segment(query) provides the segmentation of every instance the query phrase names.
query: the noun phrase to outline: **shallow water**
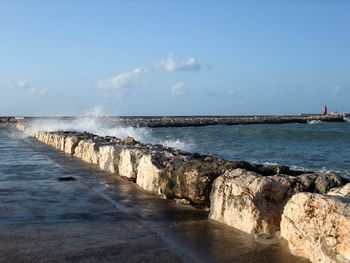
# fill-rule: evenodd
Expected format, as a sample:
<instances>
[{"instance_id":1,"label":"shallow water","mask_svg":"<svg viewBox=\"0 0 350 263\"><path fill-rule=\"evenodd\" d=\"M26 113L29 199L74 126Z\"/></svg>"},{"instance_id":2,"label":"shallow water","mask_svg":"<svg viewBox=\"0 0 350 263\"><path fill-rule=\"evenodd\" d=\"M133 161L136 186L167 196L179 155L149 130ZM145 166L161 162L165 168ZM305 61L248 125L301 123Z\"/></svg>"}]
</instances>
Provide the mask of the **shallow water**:
<instances>
[{"instance_id":1,"label":"shallow water","mask_svg":"<svg viewBox=\"0 0 350 263\"><path fill-rule=\"evenodd\" d=\"M337 171L348 176L350 175L350 123L320 123L315 125L307 124L268 124L248 125L226 126L222 125L203 127L177 128L155 128L151 130L151 135L155 140L164 141L168 140L174 141L178 140L189 149L200 153L214 155L229 159L242 160L261 163L278 163L282 165L297 166L294 168L317 169Z\"/></svg>"}]
</instances>

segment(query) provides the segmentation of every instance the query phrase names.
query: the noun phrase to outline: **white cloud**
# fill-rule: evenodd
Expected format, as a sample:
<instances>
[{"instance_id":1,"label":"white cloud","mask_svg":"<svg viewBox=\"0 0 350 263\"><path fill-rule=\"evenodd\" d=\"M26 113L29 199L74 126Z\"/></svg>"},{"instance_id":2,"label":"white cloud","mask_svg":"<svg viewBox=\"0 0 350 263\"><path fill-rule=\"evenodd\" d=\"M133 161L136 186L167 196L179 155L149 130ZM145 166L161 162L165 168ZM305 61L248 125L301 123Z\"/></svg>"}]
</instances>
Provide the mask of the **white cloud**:
<instances>
[{"instance_id":1,"label":"white cloud","mask_svg":"<svg viewBox=\"0 0 350 263\"><path fill-rule=\"evenodd\" d=\"M147 73L148 71L147 69L137 68L137 69L114 76L112 78L98 81L97 86L97 88L107 90L113 91L118 93L138 87L140 84L140 77Z\"/></svg>"},{"instance_id":2,"label":"white cloud","mask_svg":"<svg viewBox=\"0 0 350 263\"><path fill-rule=\"evenodd\" d=\"M30 87L29 84L29 80L27 79L21 79L23 80L19 80L17 83L17 87L21 89L26 89Z\"/></svg>"},{"instance_id":3,"label":"white cloud","mask_svg":"<svg viewBox=\"0 0 350 263\"><path fill-rule=\"evenodd\" d=\"M168 58L165 60L161 60L158 64L157 66L161 68L163 68L167 71L171 72L180 71L198 71L200 70L202 66L197 62L195 58L191 57L183 61L176 61L173 55L174 54L170 54Z\"/></svg>"},{"instance_id":4,"label":"white cloud","mask_svg":"<svg viewBox=\"0 0 350 263\"><path fill-rule=\"evenodd\" d=\"M171 89L171 94L174 96L180 96L184 95L187 91L187 87L186 89L185 84L186 86L185 82L179 82L175 84L174 84Z\"/></svg>"},{"instance_id":5,"label":"white cloud","mask_svg":"<svg viewBox=\"0 0 350 263\"><path fill-rule=\"evenodd\" d=\"M17 81L17 87L25 92L26 95L35 95L33 94L40 95L45 95L47 92L47 90L45 89L38 90L32 87L31 86L28 79L24 79Z\"/></svg>"},{"instance_id":6,"label":"white cloud","mask_svg":"<svg viewBox=\"0 0 350 263\"><path fill-rule=\"evenodd\" d=\"M336 99L339 94L339 93L341 89L341 88L342 87L338 86L334 88L332 94L332 98L335 99Z\"/></svg>"}]
</instances>

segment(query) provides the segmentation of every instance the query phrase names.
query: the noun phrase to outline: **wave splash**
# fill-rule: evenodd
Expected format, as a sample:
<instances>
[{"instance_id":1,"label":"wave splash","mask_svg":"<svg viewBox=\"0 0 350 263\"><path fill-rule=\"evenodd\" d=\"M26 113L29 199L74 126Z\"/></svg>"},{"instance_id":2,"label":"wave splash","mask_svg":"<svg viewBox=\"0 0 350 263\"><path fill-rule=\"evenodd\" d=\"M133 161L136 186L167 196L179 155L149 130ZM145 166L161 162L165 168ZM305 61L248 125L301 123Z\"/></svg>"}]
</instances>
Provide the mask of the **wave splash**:
<instances>
[{"instance_id":1,"label":"wave splash","mask_svg":"<svg viewBox=\"0 0 350 263\"><path fill-rule=\"evenodd\" d=\"M39 131L74 131L94 133L100 136L114 136L122 139L131 136L142 143L161 144L165 146L187 151L191 151L193 146L193 142L171 138L161 139L154 136L152 129L143 127L120 126L118 118L114 117L107 117L103 112L103 107L94 107L86 112L84 117L72 117L42 118L32 119L27 125L26 133L30 136Z\"/></svg>"}]
</instances>

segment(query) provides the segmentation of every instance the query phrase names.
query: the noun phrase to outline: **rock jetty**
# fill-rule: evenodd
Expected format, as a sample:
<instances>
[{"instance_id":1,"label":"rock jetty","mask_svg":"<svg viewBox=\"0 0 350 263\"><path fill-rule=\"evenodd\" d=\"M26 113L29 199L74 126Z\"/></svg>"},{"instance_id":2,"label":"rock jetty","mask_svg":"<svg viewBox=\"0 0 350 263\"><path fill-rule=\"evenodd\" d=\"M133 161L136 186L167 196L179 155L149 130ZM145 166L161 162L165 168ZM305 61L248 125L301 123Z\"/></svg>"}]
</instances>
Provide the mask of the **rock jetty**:
<instances>
[{"instance_id":1,"label":"rock jetty","mask_svg":"<svg viewBox=\"0 0 350 263\"><path fill-rule=\"evenodd\" d=\"M298 115L267 115L245 116L128 116L94 117L99 119L105 123L109 123L113 126L117 125L127 127L174 127L196 127L218 125L238 125L261 124L272 124L295 123L308 123L329 122L346 122L350 116L350 114L340 114L324 116L320 114L302 114ZM39 117L27 117L19 121L22 123L29 123L33 121L39 120L44 122L49 120L60 121L67 123L71 122L77 119L81 120L92 118L90 117Z\"/></svg>"},{"instance_id":2,"label":"rock jetty","mask_svg":"<svg viewBox=\"0 0 350 263\"><path fill-rule=\"evenodd\" d=\"M286 166L254 164L243 161L225 160L217 157L190 153L159 145L143 144L130 137L123 140L112 136L101 137L91 133L69 132L65 131L49 132L40 131L32 135L40 141L88 163L94 164L101 169L134 182L142 188L179 203L191 205L209 212L209 218L229 225L251 234L264 235L278 237L280 233L288 242L292 253L308 258L314 262L350 262L350 222L349 187L348 180L333 174L317 173L309 171L295 171ZM17 127L24 129L24 125Z\"/></svg>"},{"instance_id":3,"label":"rock jetty","mask_svg":"<svg viewBox=\"0 0 350 263\"><path fill-rule=\"evenodd\" d=\"M307 123L311 121L336 122L345 122L344 116L345 118L349 114L341 114L324 116L320 114L302 114L300 115L268 115L246 116L171 116L127 117L119 117L118 120L119 125L145 127L196 127L216 125L233 125L256 124L272 124L295 123Z\"/></svg>"}]
</instances>

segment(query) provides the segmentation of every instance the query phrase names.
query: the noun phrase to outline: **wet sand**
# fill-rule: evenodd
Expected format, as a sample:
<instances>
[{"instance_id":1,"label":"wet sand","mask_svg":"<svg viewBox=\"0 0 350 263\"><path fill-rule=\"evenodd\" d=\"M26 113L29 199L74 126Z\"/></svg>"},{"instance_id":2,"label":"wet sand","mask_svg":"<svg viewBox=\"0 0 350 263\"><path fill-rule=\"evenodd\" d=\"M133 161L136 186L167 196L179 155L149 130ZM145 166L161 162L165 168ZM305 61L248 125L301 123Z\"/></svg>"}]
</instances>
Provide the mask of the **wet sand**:
<instances>
[{"instance_id":1,"label":"wet sand","mask_svg":"<svg viewBox=\"0 0 350 263\"><path fill-rule=\"evenodd\" d=\"M0 129L0 262L244 262L274 262L287 263L308 261L291 255L283 242L276 244L262 244L255 241L254 237L235 229L213 221L209 221L205 212L187 206L179 205L142 190L137 185L100 171L89 165L75 158L56 151L29 138L22 138L20 133L14 130ZM59 181L59 177L75 177L75 181Z\"/></svg>"}]
</instances>

